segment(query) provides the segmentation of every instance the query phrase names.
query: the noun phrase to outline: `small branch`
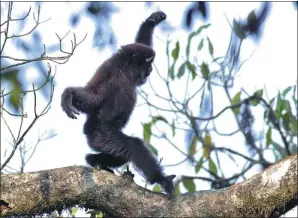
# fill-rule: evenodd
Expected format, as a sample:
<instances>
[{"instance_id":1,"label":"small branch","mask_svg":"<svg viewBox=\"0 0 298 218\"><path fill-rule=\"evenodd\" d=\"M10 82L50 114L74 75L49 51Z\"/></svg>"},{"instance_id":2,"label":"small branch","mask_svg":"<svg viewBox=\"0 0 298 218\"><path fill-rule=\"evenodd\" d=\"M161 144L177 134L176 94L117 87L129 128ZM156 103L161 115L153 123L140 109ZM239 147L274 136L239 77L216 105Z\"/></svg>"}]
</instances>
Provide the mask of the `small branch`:
<instances>
[{"instance_id":1,"label":"small branch","mask_svg":"<svg viewBox=\"0 0 298 218\"><path fill-rule=\"evenodd\" d=\"M33 83L33 87L34 103L34 112L35 116L33 120L27 128L23 133L24 134L20 134L21 129L19 129L18 136L18 137L16 140L14 136L13 136L14 140L14 144L13 149L8 157L1 166L1 170L7 165L15 153L16 150L21 143L24 139L24 138L34 125L40 117L44 115L49 111L53 96L54 88L53 80L51 80L51 89L50 98L47 104L39 115L37 112L36 107L36 101L37 103L36 96L36 91ZM14 134L11 132L12 135ZM4 120L3 116L2 117ZM2 116L2 113L1 114Z\"/></svg>"},{"instance_id":2,"label":"small branch","mask_svg":"<svg viewBox=\"0 0 298 218\"><path fill-rule=\"evenodd\" d=\"M42 85L39 86L41 87L36 88L35 91L39 91L41 89L47 84L50 82L52 82L55 76L55 73L52 77L51 72L51 66L49 63L47 64L48 68L49 68L47 77L45 81ZM4 97L13 93L13 91L11 91L9 92L4 94L3 91L0 95L0 97ZM26 94L32 92L34 92L34 90L27 90L19 92L21 94ZM17 116L21 116L23 115L19 115Z\"/></svg>"},{"instance_id":3,"label":"small branch","mask_svg":"<svg viewBox=\"0 0 298 218\"><path fill-rule=\"evenodd\" d=\"M206 121L214 119L218 117L227 110L230 109L238 108L239 107L243 104L247 104L250 101L257 98L255 97L257 96L252 96L250 97L245 99L240 102L240 103L228 106L224 108L219 112L216 115L204 118L205 117L193 117L194 119L199 120Z\"/></svg>"},{"instance_id":4,"label":"small branch","mask_svg":"<svg viewBox=\"0 0 298 218\"><path fill-rule=\"evenodd\" d=\"M73 45L71 52L68 52L67 55L63 56L57 57L46 56L45 49L44 47L44 53L42 53L40 57L31 59L27 59L17 58L9 56L1 56L1 58L11 59L12 60L17 61L21 61L21 63L14 64L0 68L0 71L6 70L11 68L26 64L31 62L42 61L50 61L58 64L62 64L66 63L73 54L76 48L86 39L87 35L87 33L84 38L78 43ZM59 41L61 47L61 40L60 42ZM67 52L62 52L65 53ZM63 62L58 62L61 61Z\"/></svg>"},{"instance_id":5,"label":"small branch","mask_svg":"<svg viewBox=\"0 0 298 218\"><path fill-rule=\"evenodd\" d=\"M38 6L38 11L37 18L36 20L34 12L33 14L33 18L35 22L35 26L29 31L26 33L17 35L7 36L7 39L10 39L18 37L22 37L30 34L38 27L38 25L46 22L52 18L50 18L44 21L40 22L39 23L40 11L40 6Z\"/></svg>"},{"instance_id":6,"label":"small branch","mask_svg":"<svg viewBox=\"0 0 298 218\"><path fill-rule=\"evenodd\" d=\"M264 163L259 160L255 160L238 152L228 148L222 147L215 147L212 149L217 150L224 152L226 151L239 156L253 163ZM265 162L265 164L268 164L268 162Z\"/></svg>"},{"instance_id":7,"label":"small branch","mask_svg":"<svg viewBox=\"0 0 298 218\"><path fill-rule=\"evenodd\" d=\"M23 18L13 19L12 18L7 20L0 25L2 26L11 21L18 21L23 20L27 18L31 11L31 7L30 7L28 12L27 13Z\"/></svg>"},{"instance_id":8,"label":"small branch","mask_svg":"<svg viewBox=\"0 0 298 218\"><path fill-rule=\"evenodd\" d=\"M172 167L177 166L185 162L190 158L188 157L185 158L185 159L177 163L173 164L169 164L161 165L164 167Z\"/></svg>"},{"instance_id":9,"label":"small branch","mask_svg":"<svg viewBox=\"0 0 298 218\"><path fill-rule=\"evenodd\" d=\"M9 23L8 21L6 29L4 33L5 37L4 35L4 39L2 47L0 52L0 56L1 56L5 47L7 41L7 37L9 29ZM9 2L8 9L7 20L10 20L11 18L12 6L13 2Z\"/></svg>"}]
</instances>

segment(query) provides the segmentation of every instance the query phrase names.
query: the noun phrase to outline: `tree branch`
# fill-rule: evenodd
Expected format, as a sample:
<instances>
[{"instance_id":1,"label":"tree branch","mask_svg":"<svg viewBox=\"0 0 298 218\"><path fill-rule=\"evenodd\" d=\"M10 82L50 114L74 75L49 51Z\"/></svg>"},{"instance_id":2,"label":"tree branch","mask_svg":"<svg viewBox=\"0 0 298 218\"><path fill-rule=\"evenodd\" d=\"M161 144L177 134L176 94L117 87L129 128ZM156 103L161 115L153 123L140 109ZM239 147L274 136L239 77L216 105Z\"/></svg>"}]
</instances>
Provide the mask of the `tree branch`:
<instances>
[{"instance_id":1,"label":"tree branch","mask_svg":"<svg viewBox=\"0 0 298 218\"><path fill-rule=\"evenodd\" d=\"M98 209L114 216L145 217L151 216L174 217L212 217L216 216L225 217L277 217L290 210L297 205L298 196L297 181L297 153L296 153L270 167L258 174L245 181L224 189L213 191L200 191L193 193L188 193L175 196L169 199L163 194L150 191L143 188L132 182L131 178L126 175L119 177L113 174L107 172L89 168L77 166L68 167L43 171L21 174L2 175L1 185L2 193L1 199L8 203L12 209L5 209L2 213L7 216L39 215L53 211L54 209L61 210L76 205L81 207Z\"/></svg>"}]
</instances>

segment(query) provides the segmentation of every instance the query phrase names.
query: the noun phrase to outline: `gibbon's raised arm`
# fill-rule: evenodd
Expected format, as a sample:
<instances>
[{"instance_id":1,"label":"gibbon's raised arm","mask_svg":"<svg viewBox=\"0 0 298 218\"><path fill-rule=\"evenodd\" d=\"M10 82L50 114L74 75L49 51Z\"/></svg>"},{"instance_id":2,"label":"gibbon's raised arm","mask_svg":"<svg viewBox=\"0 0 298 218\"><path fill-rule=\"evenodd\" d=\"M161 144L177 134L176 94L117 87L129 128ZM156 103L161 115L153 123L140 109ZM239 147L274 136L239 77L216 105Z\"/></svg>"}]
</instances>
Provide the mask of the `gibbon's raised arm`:
<instances>
[{"instance_id":1,"label":"gibbon's raised arm","mask_svg":"<svg viewBox=\"0 0 298 218\"><path fill-rule=\"evenodd\" d=\"M155 26L156 26L162 21L166 19L166 15L164 12L160 11L159 11L151 14L141 25L137 34L135 41L146 45L151 47L152 45L152 38Z\"/></svg>"}]
</instances>

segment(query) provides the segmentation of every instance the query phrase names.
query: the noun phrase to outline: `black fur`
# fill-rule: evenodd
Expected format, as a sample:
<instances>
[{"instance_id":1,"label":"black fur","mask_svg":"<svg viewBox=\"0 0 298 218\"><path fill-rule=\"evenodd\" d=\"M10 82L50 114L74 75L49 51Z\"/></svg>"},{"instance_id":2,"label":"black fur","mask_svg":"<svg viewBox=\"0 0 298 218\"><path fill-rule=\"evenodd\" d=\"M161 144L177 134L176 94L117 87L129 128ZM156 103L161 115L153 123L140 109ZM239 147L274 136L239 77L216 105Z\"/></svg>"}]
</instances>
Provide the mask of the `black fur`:
<instances>
[{"instance_id":1,"label":"black fur","mask_svg":"<svg viewBox=\"0 0 298 218\"><path fill-rule=\"evenodd\" d=\"M161 22L166 19L166 14L160 11L157 12L153 13L152 13L141 25L136 37L136 42L139 42L149 46L152 46L152 39L154 28L157 25Z\"/></svg>"},{"instance_id":2,"label":"black fur","mask_svg":"<svg viewBox=\"0 0 298 218\"><path fill-rule=\"evenodd\" d=\"M145 83L152 70L152 65L155 55L154 49L142 43L137 42L122 47L117 53L103 63L99 68L93 77L85 87L69 87L63 91L61 105L66 114L73 119L81 112L87 114L87 119L84 125L84 132L86 135L89 146L94 150L102 153L94 154L87 154L86 159L87 163L93 167L99 167L110 172L114 172L109 167L118 167L130 161L138 168L142 171L144 175L151 184L156 182L160 184L168 194L172 194L174 189L172 181L175 176L165 176L160 166L155 158L141 139L125 135L122 131L128 121L135 106L136 100L136 87ZM146 26L150 24L152 28L165 18L162 12L156 12L149 17L141 26L136 40L151 45L153 31L150 30L146 31Z\"/></svg>"}]
</instances>

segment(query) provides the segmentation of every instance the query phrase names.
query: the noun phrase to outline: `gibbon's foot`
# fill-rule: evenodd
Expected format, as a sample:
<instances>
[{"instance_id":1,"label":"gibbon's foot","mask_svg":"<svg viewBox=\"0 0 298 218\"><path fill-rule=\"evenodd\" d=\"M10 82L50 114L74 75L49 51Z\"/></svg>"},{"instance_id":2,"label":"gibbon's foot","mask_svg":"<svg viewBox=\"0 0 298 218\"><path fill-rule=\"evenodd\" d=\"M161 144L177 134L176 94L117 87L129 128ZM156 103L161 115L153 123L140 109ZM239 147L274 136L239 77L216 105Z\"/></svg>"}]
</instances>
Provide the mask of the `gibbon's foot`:
<instances>
[{"instance_id":1,"label":"gibbon's foot","mask_svg":"<svg viewBox=\"0 0 298 218\"><path fill-rule=\"evenodd\" d=\"M127 176L131 178L132 180L134 178L134 174L130 171L128 166L127 165L127 169L128 170L124 171L123 176Z\"/></svg>"},{"instance_id":2,"label":"gibbon's foot","mask_svg":"<svg viewBox=\"0 0 298 218\"><path fill-rule=\"evenodd\" d=\"M113 170L105 166L98 166L99 169L107 171L113 174L115 174Z\"/></svg>"},{"instance_id":3,"label":"gibbon's foot","mask_svg":"<svg viewBox=\"0 0 298 218\"><path fill-rule=\"evenodd\" d=\"M87 154L85 158L87 163L91 166L99 170L104 170L109 172L113 174L115 174L113 170L105 166L100 165L97 161L96 159L96 155L92 154Z\"/></svg>"},{"instance_id":4,"label":"gibbon's foot","mask_svg":"<svg viewBox=\"0 0 298 218\"><path fill-rule=\"evenodd\" d=\"M177 176L175 175L168 175L170 176L166 176L159 182L158 182L168 195L168 197L170 197L174 194L174 190L173 179Z\"/></svg>"},{"instance_id":5,"label":"gibbon's foot","mask_svg":"<svg viewBox=\"0 0 298 218\"><path fill-rule=\"evenodd\" d=\"M152 13L150 17L147 20L147 22L151 23L155 25L159 24L162 21L166 19L166 14L163 12L161 11L156 12Z\"/></svg>"},{"instance_id":6,"label":"gibbon's foot","mask_svg":"<svg viewBox=\"0 0 298 218\"><path fill-rule=\"evenodd\" d=\"M113 174L115 174L113 170L107 167L101 166L99 165L95 165L97 166L91 166L94 168L98 170L104 170Z\"/></svg>"}]
</instances>

